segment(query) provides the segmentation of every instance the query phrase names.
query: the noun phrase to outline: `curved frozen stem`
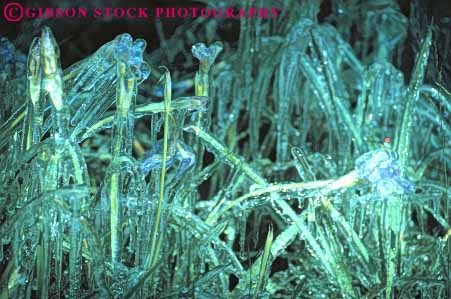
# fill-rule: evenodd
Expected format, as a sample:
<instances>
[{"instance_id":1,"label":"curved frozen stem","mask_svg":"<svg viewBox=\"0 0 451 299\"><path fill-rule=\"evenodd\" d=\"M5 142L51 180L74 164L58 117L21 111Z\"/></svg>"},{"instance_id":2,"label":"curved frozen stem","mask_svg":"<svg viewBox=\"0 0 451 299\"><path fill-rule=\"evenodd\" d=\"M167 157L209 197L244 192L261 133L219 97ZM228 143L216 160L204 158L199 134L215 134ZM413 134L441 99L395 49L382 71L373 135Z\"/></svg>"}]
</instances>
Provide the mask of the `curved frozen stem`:
<instances>
[{"instance_id":1,"label":"curved frozen stem","mask_svg":"<svg viewBox=\"0 0 451 299\"><path fill-rule=\"evenodd\" d=\"M287 188L287 185L281 185L267 186L266 180L262 177L238 156L231 152L215 138L201 128L194 126L188 126L184 130L194 133L212 148L213 152L222 157L235 167L237 167L250 179L255 183L263 187L262 191L256 191L236 200L232 202L241 201L256 195L265 193L279 191ZM273 243L274 249L279 248L283 248L289 245L296 235L302 232L304 237L317 255L321 257L325 255L319 243L304 224L304 220L292 208L284 199L278 199L273 202L276 207L287 217L287 223L294 223L285 230ZM319 195L326 194L331 191L352 186L357 183L359 179L355 170L336 180L331 180L315 182L295 183L289 187L296 190L301 187L306 188L325 188L319 192ZM324 206L331 215L341 226L348 235L350 235L364 263L368 263L369 257L367 250L357 234L347 222L343 216L329 203L323 201ZM335 273L335 266L330 263L327 259L321 259L323 265L328 272L332 274ZM205 223L212 224L217 216L210 216ZM244 283L239 285L243 287L246 283L244 278ZM347 289L348 294L353 290ZM254 270L259 268L252 267ZM283 235L283 239L279 238ZM242 277L248 277L247 275Z\"/></svg>"},{"instance_id":2,"label":"curved frozen stem","mask_svg":"<svg viewBox=\"0 0 451 299\"><path fill-rule=\"evenodd\" d=\"M224 213L229 210L235 207L244 201L250 198L255 197L261 196L269 193L280 192L296 192L308 190L322 189L318 192L318 196L324 196L333 191L339 190L339 189L351 187L357 183L358 179L355 171L353 171L335 180L329 180L306 182L296 182L285 184L276 184L264 187L264 188L248 193L232 201L227 202L221 213ZM210 223L209 221L206 222Z\"/></svg>"},{"instance_id":3,"label":"curved frozen stem","mask_svg":"<svg viewBox=\"0 0 451 299\"><path fill-rule=\"evenodd\" d=\"M193 97L182 97L171 101L170 111L182 111L201 110L206 109L207 103L207 98L205 97L191 96ZM97 122L93 125L86 129L78 141L80 142L91 136L95 133L101 130L101 129L111 127L114 121L114 115L110 115ZM135 113L135 118L138 118L148 114L159 113L163 113L165 110L165 105L164 100L163 102L153 103L140 105L136 106Z\"/></svg>"}]
</instances>

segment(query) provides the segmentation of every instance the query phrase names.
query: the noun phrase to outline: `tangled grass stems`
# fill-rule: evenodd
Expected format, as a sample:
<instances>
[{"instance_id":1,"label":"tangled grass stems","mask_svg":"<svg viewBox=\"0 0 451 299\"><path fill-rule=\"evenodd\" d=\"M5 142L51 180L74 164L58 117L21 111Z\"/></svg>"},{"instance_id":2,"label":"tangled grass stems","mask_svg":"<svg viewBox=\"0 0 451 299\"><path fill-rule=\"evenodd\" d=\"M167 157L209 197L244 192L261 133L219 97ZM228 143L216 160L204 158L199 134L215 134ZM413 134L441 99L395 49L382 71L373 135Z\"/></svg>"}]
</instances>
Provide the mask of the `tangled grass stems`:
<instances>
[{"instance_id":1,"label":"tangled grass stems","mask_svg":"<svg viewBox=\"0 0 451 299\"><path fill-rule=\"evenodd\" d=\"M438 21L426 29L417 18L419 3L412 0L410 20L393 0L381 5L359 2L350 8L335 1L327 18L320 17L324 6L317 0L283 2L281 17L268 20L240 20L240 38L215 44L227 26L203 19L190 20L176 29L173 36L162 35L162 48L145 52L146 41L122 34L63 71L60 66L58 45L47 28L31 45L24 73L16 75L10 66L13 46L0 37L0 79L0 95L7 105L0 107L0 232L1 298L65 297L70 298L278 298L369 298L400 299L449 297L450 214L449 209L449 67L444 61L447 37ZM406 83L406 50L410 46L416 56L412 74ZM148 65L169 65L169 69L150 69Z\"/></svg>"}]
</instances>

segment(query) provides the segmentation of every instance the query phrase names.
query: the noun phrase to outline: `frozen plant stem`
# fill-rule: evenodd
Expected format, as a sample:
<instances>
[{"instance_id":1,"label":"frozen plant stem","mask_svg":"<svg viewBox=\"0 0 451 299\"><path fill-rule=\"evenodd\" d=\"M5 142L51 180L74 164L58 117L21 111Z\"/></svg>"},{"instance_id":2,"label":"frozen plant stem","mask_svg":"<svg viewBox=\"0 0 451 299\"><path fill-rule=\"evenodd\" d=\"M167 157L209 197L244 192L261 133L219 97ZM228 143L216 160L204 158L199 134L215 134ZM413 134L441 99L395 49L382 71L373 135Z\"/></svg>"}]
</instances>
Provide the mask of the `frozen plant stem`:
<instances>
[{"instance_id":1,"label":"frozen plant stem","mask_svg":"<svg viewBox=\"0 0 451 299\"><path fill-rule=\"evenodd\" d=\"M359 178L355 170L335 180L331 180L277 185L271 186L267 186L267 181L257 173L244 161L239 157L231 152L211 135L200 128L195 126L188 126L184 130L194 133L211 147L215 154L220 156L229 162L232 166L240 168L254 183L261 185L262 189L250 194L229 202L229 206L225 208L227 210L247 198L277 191L299 191L299 189L307 189L322 188L317 195L319 198L326 199L325 195L332 191L350 187L358 183ZM273 244L278 248L285 248L294 238L298 233L303 232L308 243L319 256L324 256L322 248L305 226L302 217L298 215L284 199L278 199L273 202L282 214L287 216L286 222L291 225L283 232L283 239L277 238ZM327 201L323 200L323 205L326 211L330 214L352 239L364 263L368 263L369 259L367 250L355 232L342 215ZM239 288L247 287L249 277L260 268L261 258L250 268L250 274L244 274L242 282L240 280ZM214 225L216 221L223 213L216 208L211 212L206 221L207 224ZM331 274L337 274L337 266L326 259L322 259L324 268ZM344 292L354 297L354 292L347 282L350 280L347 278L340 285Z\"/></svg>"},{"instance_id":2,"label":"frozen plant stem","mask_svg":"<svg viewBox=\"0 0 451 299\"><path fill-rule=\"evenodd\" d=\"M215 154L224 157L228 161L235 167L239 168L253 181L258 184L263 185L267 184L266 180L257 173L246 163L245 163L241 157L239 157L233 153L223 145L214 137L205 131L201 128L197 126L189 126L183 129L196 135L205 142L209 144L214 150Z\"/></svg>"},{"instance_id":3,"label":"frozen plant stem","mask_svg":"<svg viewBox=\"0 0 451 299\"><path fill-rule=\"evenodd\" d=\"M188 111L205 110L207 105L207 98L205 97L191 96L193 97L184 97L178 98L171 102L171 106L170 111L181 111L185 110ZM141 117L141 116L149 114L164 113L165 108L165 104L163 100L163 102L151 103L137 106L135 112L135 118ZM97 132L105 128L111 127L111 125L114 121L114 115L106 117L87 128L80 138L81 141L91 136Z\"/></svg>"},{"instance_id":4,"label":"frozen plant stem","mask_svg":"<svg viewBox=\"0 0 451 299\"><path fill-rule=\"evenodd\" d=\"M61 178L66 179L71 175L66 169L72 163L71 167L73 170L74 184L81 185L89 183L84 174L83 169L86 169L84 161L77 149L78 145L70 143L68 132L70 114L64 99L62 70L60 66L59 55L59 49L55 39L49 28L44 28L41 37L41 57L43 72L43 88L47 93L52 104L53 134L55 149L54 153L46 170L48 177L43 190L56 190L60 188L59 186ZM71 213L70 232L69 275L70 286L68 298L74 299L80 297L81 274L80 270L81 266L80 241L81 243L80 220L83 199L78 198L73 198L70 202ZM48 273L50 265L50 258L46 256L49 252L44 252L40 257L38 263L40 271L45 276L40 287L42 298L46 297L49 283L48 278ZM71 158L70 162L65 161L64 156L66 154ZM46 232L44 229L44 239Z\"/></svg>"},{"instance_id":5,"label":"frozen plant stem","mask_svg":"<svg viewBox=\"0 0 451 299\"><path fill-rule=\"evenodd\" d=\"M199 60L200 64L199 69L196 73L195 78L195 96L209 96L209 73L210 69L219 53L222 51L223 46L221 42L217 42L210 46L211 47L206 47L204 43L200 43L193 45L192 50L193 56Z\"/></svg>"},{"instance_id":6,"label":"frozen plant stem","mask_svg":"<svg viewBox=\"0 0 451 299\"><path fill-rule=\"evenodd\" d=\"M316 196L325 196L330 192L339 190L345 188L349 188L357 183L358 179L355 171L351 171L351 172L341 177L334 180L327 180L307 182L293 183L268 185L262 188L244 195L232 201L228 201L226 205L220 213L216 215L212 213L211 216L215 216L217 217L207 219L207 223L213 223L222 215L227 211L237 206L244 201L251 198L256 197L275 192L286 192L291 191L293 192L307 190L312 190L321 189Z\"/></svg>"},{"instance_id":7,"label":"frozen plant stem","mask_svg":"<svg viewBox=\"0 0 451 299\"><path fill-rule=\"evenodd\" d=\"M196 96L203 96L208 98L209 94L210 85L209 78L209 73L212 66L218 55L222 51L223 47L221 42L217 42L208 47L207 47L202 43L198 43L192 46L192 53L195 58L199 60L199 70L196 72L194 81L195 93ZM193 117L196 125L200 127L202 126L201 122L204 117L204 112L198 112L193 115ZM201 148L198 141L194 146L194 151L199 157L203 157L204 152L202 146ZM200 167L202 163L201 160L203 159L199 159L198 166ZM207 119L211 118L209 112L207 115Z\"/></svg>"},{"instance_id":8,"label":"frozen plant stem","mask_svg":"<svg viewBox=\"0 0 451 299\"><path fill-rule=\"evenodd\" d=\"M153 231L152 232L150 254L150 258L147 267L148 269L153 268L157 260L159 252L159 246L157 246L157 239L162 237L159 232L160 228L161 216L163 202L164 198L165 184L166 167L168 147L169 129L169 122L171 102L171 96L172 98L171 89L171 79L170 74L167 69L164 74L164 81L165 85L164 92L164 127L163 144L162 163L160 177L159 197Z\"/></svg>"},{"instance_id":9,"label":"frozen plant stem","mask_svg":"<svg viewBox=\"0 0 451 299\"><path fill-rule=\"evenodd\" d=\"M136 80L134 76L128 68L125 63L122 62L118 64L118 76L117 107L115 118L116 131L114 136L114 142L113 155L117 156L122 155L127 155L131 154L133 135L134 99L136 95Z\"/></svg>"},{"instance_id":10,"label":"frozen plant stem","mask_svg":"<svg viewBox=\"0 0 451 299\"><path fill-rule=\"evenodd\" d=\"M29 52L27 69L28 75L28 98L26 110L26 119L24 123L24 128L23 132L24 136L23 140L25 144L23 144L24 150L29 150L32 145L36 145L39 143L41 135L41 129L43 121L43 98L41 95L42 71L41 64L41 52L40 39L36 37L33 41Z\"/></svg>"},{"instance_id":11,"label":"frozen plant stem","mask_svg":"<svg viewBox=\"0 0 451 299\"><path fill-rule=\"evenodd\" d=\"M329 180L309 182L268 185L267 181L262 177L253 169L240 157L231 152L223 145L211 135L200 128L195 126L189 126L184 129L187 131L192 132L205 142L211 146L216 154L222 156L235 167L239 168L255 183L265 188L263 188L245 195L233 201L230 201L226 208L228 210L246 199L273 192L290 191L290 190L294 191L324 188L320 193L324 195L332 191L352 186L357 183L358 179L356 172L353 171L335 180ZM211 213L207 223L212 224L214 223L213 219L220 216L213 217L214 213Z\"/></svg>"},{"instance_id":12,"label":"frozen plant stem","mask_svg":"<svg viewBox=\"0 0 451 299\"><path fill-rule=\"evenodd\" d=\"M363 141L360 136L360 132L359 131L354 124L351 116L349 112L346 107L342 104L343 99L339 98L336 91L334 87L334 78L336 77L335 73L333 69L333 64L328 55L327 51L318 50L323 64L323 68L327 81L327 85L329 89L330 98L330 102L337 107L340 116L344 122L351 132L353 136L358 149L361 149ZM327 47L324 44L322 39L318 35L314 29L312 32L312 39L317 47L317 49L323 49Z\"/></svg>"},{"instance_id":13,"label":"frozen plant stem","mask_svg":"<svg viewBox=\"0 0 451 299\"><path fill-rule=\"evenodd\" d=\"M115 116L115 121L113 133L113 157L112 166L122 156L131 154L131 150L133 137L133 104L136 93L136 80L134 76L128 68L125 63L121 62L118 65L118 78L119 78L117 90L117 108ZM111 254L112 264L120 262L121 254L121 238L120 234L121 230L121 201L119 197L121 196L120 187L122 185L121 180L120 168L115 168L111 176L109 198L110 196L110 218L111 240Z\"/></svg>"}]
</instances>

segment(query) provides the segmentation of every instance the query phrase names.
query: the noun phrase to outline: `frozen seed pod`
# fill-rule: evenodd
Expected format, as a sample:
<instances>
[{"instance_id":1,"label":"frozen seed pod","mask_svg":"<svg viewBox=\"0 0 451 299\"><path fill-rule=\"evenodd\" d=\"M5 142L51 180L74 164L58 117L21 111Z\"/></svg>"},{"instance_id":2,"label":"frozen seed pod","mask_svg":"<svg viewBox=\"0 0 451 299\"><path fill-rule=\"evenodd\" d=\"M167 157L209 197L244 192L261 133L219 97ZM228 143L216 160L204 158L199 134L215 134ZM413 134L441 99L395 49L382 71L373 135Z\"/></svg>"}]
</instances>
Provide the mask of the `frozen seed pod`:
<instances>
[{"instance_id":1,"label":"frozen seed pod","mask_svg":"<svg viewBox=\"0 0 451 299\"><path fill-rule=\"evenodd\" d=\"M60 52L56 41L50 29L46 27L43 29L40 41L41 49L42 70L44 77L43 85L44 89L48 94L52 103L57 111L62 110L64 106L63 99L63 77L59 59L60 57Z\"/></svg>"}]
</instances>

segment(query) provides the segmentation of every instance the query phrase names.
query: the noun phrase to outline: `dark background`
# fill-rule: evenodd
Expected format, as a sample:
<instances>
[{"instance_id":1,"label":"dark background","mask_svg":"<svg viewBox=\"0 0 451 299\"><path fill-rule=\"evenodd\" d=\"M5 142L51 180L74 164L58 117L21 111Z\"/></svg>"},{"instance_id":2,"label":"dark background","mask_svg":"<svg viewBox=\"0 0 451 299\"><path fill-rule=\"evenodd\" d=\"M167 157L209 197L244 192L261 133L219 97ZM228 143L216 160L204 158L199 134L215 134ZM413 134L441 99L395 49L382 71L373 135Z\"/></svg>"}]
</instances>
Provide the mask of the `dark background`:
<instances>
[{"instance_id":1,"label":"dark background","mask_svg":"<svg viewBox=\"0 0 451 299\"><path fill-rule=\"evenodd\" d=\"M0 0L1 5L0 26L0 36L6 37L12 41L23 53L27 53L33 37L39 36L41 28L45 25L50 27L54 33L61 50L62 66L66 67L92 53L103 44L111 40L120 33L128 32L135 38L142 37L148 42L147 49L151 51L159 47L158 36L155 27L155 19L120 19L110 20L76 19L24 20L18 23L7 23L3 16L3 7L11 0ZM204 6L203 2L182 0L129 0L115 1L93 0L41 0L37 1L27 0L13 0L20 3L25 7L62 7L67 6L74 7L81 6L89 9L95 7L148 7L150 12L156 7L167 6ZM451 16L451 0L419 0L427 13L429 20L436 19L446 16ZM219 27L221 37L228 40L233 39L237 40L239 35L239 26L228 26ZM162 23L166 37L170 36L178 25L184 22L182 18L176 19L162 19ZM330 13L332 0L324 0L321 6L320 19ZM399 2L402 12L409 17L410 0L400 0ZM451 31L451 19L449 25Z\"/></svg>"}]
</instances>

